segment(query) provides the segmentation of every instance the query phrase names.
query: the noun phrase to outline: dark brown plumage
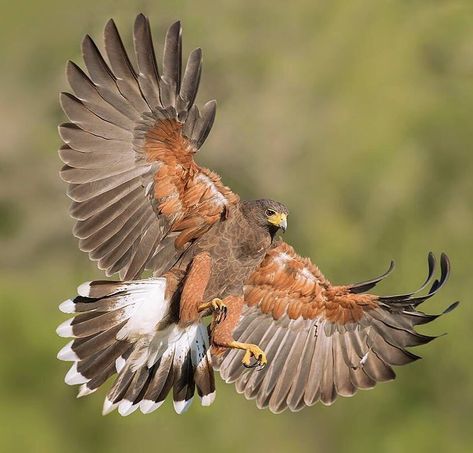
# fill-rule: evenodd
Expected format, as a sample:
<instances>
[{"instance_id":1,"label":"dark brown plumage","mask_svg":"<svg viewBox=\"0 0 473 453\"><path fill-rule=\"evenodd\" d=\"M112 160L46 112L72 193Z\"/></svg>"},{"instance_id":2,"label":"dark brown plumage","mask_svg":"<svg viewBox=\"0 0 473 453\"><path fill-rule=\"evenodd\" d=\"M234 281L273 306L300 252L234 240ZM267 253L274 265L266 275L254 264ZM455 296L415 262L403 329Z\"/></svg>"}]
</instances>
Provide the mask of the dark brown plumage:
<instances>
[{"instance_id":1,"label":"dark brown plumage","mask_svg":"<svg viewBox=\"0 0 473 453\"><path fill-rule=\"evenodd\" d=\"M433 255L429 255L427 280L416 293L382 297L366 293L390 272L360 284L333 286L308 259L299 257L289 245L275 239L277 231L287 229L287 207L272 200L241 201L213 172L196 164L193 157L207 138L215 118L216 102L207 102L201 110L194 104L200 80L202 57L200 49L192 51L183 72L181 66L181 23L171 25L166 36L160 73L154 49L148 19L139 14L134 25L135 67L131 62L112 19L105 27L105 50L103 55L88 35L82 43L86 73L71 61L67 66L67 78L74 94L62 93L61 104L70 121L58 128L64 143L59 152L64 165L60 175L69 185L68 193L72 200L71 215L77 221L73 231L80 245L108 276L118 272L122 281L98 281L81 284L77 297L62 304L60 309L75 316L58 327L58 335L74 338L57 354L60 359L73 362L65 382L81 385L79 397L93 392L111 376L117 374L104 405L104 414L116 408L124 416L139 408L145 414L157 409L171 392L177 413L187 410L196 391L204 405L212 404L215 394L214 365L227 382L235 382L237 391L274 412L296 411L320 401L330 405L338 395L351 396L358 390L395 377L391 366L406 364L418 358L406 349L432 340L416 332L414 326L432 321L439 315L427 315L417 310L418 305L436 293L447 280L450 265L445 254L440 257L440 276L425 295L420 296L432 279L436 265ZM205 315L213 315L209 331L201 321ZM153 278L139 279L147 268L153 272Z\"/></svg>"}]
</instances>

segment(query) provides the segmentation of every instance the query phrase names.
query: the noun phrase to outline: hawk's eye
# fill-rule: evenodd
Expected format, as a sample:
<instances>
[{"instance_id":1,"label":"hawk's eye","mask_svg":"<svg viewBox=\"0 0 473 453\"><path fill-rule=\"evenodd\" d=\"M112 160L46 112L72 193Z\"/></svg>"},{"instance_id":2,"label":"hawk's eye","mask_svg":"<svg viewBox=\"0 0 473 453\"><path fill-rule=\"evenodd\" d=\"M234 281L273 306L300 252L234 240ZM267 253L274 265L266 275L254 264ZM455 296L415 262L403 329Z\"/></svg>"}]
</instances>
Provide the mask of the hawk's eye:
<instances>
[{"instance_id":1,"label":"hawk's eye","mask_svg":"<svg viewBox=\"0 0 473 453\"><path fill-rule=\"evenodd\" d=\"M274 210L270 209L267 209L265 213L268 217L271 216L275 215L276 214Z\"/></svg>"}]
</instances>

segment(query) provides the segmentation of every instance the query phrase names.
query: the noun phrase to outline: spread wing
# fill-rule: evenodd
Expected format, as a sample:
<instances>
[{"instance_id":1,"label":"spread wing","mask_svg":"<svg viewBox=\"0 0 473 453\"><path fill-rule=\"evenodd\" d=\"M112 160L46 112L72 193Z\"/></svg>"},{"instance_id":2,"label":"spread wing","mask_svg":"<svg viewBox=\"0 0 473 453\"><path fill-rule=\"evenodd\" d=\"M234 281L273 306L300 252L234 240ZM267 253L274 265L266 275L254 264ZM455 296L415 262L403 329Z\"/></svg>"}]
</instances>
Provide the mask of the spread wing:
<instances>
[{"instance_id":1,"label":"spread wing","mask_svg":"<svg viewBox=\"0 0 473 453\"><path fill-rule=\"evenodd\" d=\"M235 382L237 391L244 394L247 399L255 399L259 408L269 407L271 411L277 413L287 409L297 411L320 400L324 405L332 404L338 395L351 396L359 389L373 388L377 382L392 380L396 376L391 366L407 364L419 358L407 350L408 347L424 344L435 338L419 334L414 326L430 322L440 315L427 315L417 310L418 305L435 294L447 280L450 262L443 253L440 260L441 274L425 295L416 296L426 289L434 274L436 263L432 253L428 258L428 277L419 290L413 293L382 297L364 293L372 288L392 271L393 263L384 275L362 283L342 286L333 286L310 261L297 255L292 248L280 241L267 255L259 269L252 275L245 291L245 309L234 334L235 340L259 345L267 354L268 366L262 370L244 368L241 364L242 351L232 350L225 355L219 366L221 377L228 382ZM444 313L452 310L458 304L452 304Z\"/></svg>"},{"instance_id":2,"label":"spread wing","mask_svg":"<svg viewBox=\"0 0 473 453\"><path fill-rule=\"evenodd\" d=\"M195 164L193 156L206 139L215 118L215 101L208 102L200 112L194 103L200 79L202 58L200 48L191 53L181 79L181 27L179 21L172 25L167 32L163 54L162 75L158 70L148 19L139 14L134 25L134 51L136 66L131 63L114 23L111 19L104 28L105 52L104 57L89 36L85 37L82 48L87 74L71 61L67 66L67 77L73 93L62 93L61 98L62 108L71 121L58 127L64 144L58 153L65 164L60 175L69 184L68 195L72 199L71 216L78 221L73 230L81 248L109 275L119 272L123 279L135 279L147 268L163 273L173 264L188 244L201 235L220 219L227 206L238 202L238 197L222 184L219 176Z\"/></svg>"}]
</instances>

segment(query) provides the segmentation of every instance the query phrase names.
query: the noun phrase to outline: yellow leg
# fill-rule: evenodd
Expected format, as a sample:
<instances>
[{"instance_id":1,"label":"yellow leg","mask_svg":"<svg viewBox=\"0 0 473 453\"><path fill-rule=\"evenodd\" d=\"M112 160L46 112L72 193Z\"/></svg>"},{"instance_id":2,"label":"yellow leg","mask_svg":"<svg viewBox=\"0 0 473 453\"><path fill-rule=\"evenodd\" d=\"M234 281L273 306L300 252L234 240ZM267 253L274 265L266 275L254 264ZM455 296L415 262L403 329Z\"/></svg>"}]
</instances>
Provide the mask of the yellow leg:
<instances>
[{"instance_id":1,"label":"yellow leg","mask_svg":"<svg viewBox=\"0 0 473 453\"><path fill-rule=\"evenodd\" d=\"M227 308L226 304L224 304L222 300L215 297L212 301L199 305L198 312L201 312L210 309L215 313L218 313L215 320L217 323L222 321L226 318L227 312Z\"/></svg>"},{"instance_id":2,"label":"yellow leg","mask_svg":"<svg viewBox=\"0 0 473 453\"><path fill-rule=\"evenodd\" d=\"M231 341L226 347L245 350L245 354L242 360L242 363L245 367L250 368L258 367L259 370L265 367L267 363L267 359L266 355L263 350L256 345L247 343L243 343L235 341ZM251 364L251 360L252 357L257 361L253 364Z\"/></svg>"}]
</instances>

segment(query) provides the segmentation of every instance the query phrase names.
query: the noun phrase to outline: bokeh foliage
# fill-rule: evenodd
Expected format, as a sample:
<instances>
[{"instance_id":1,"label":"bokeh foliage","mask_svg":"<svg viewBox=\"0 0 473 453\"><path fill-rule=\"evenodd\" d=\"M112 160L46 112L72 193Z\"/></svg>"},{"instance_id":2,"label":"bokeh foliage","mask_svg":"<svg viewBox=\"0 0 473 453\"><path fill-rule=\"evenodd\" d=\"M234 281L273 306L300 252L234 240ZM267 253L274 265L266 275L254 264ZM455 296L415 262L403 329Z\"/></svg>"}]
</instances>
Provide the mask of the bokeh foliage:
<instances>
[{"instance_id":1,"label":"bokeh foliage","mask_svg":"<svg viewBox=\"0 0 473 453\"><path fill-rule=\"evenodd\" d=\"M0 29L2 68L0 72L0 248L0 451L48 452L161 451L211 451L332 452L471 451L473 395L471 272L470 260L473 249L473 8L470 1L299 0L295 2L253 1L81 1L1 2ZM200 101L216 97L219 103L216 125L198 160L222 174L226 183L249 199L265 195L286 202L292 211L287 239L312 258L334 282L355 281L379 273L393 257L399 266L393 278L382 286L382 292L409 290L421 281L426 269L425 257L428 250L449 252L454 270L448 287L424 309L436 313L456 298L464 301L458 310L423 332L450 334L420 349L424 359L398 371L398 380L350 399L340 399L330 408L317 405L296 414L273 415L238 396L232 387L220 382L217 400L210 410L194 405L186 416L176 416L168 404L150 416L100 416L103 392L75 401L75 390L62 384L67 365L54 358L63 341L54 335L55 327L64 319L56 305L74 293L76 284L102 275L75 246L63 186L57 175L59 169L57 123L63 120L56 94L66 88L63 67L68 58L80 61L79 39L87 32L98 38L107 18L115 17L128 42L134 16L140 10L151 16L155 39L160 43L167 25L176 18L183 20L185 52L198 45L204 49L205 62Z\"/></svg>"}]
</instances>

